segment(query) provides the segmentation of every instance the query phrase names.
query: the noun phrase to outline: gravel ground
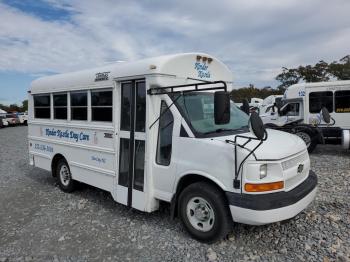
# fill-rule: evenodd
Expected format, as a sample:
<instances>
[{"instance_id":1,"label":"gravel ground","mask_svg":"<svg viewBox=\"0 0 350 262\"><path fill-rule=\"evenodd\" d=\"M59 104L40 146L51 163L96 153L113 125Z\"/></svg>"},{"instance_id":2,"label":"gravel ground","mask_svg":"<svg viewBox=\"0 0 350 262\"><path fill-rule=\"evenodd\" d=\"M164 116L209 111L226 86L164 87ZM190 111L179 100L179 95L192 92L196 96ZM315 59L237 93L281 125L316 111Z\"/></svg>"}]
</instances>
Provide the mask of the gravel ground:
<instances>
[{"instance_id":1,"label":"gravel ground","mask_svg":"<svg viewBox=\"0 0 350 262\"><path fill-rule=\"evenodd\" d=\"M50 173L28 165L27 144L26 139L27 127L0 128L0 261L106 261L110 260L153 261L247 261L350 261L350 205L349 200L350 170L350 152L342 150L339 146L327 145L319 146L311 157L313 170L319 175L319 190L316 201L303 212L291 220L259 227L240 225L235 225L228 239L212 245L202 244L192 239L184 230L179 220L170 220L169 207L165 205L159 211L148 214L129 209L114 202L109 193L87 186L83 187L72 194L66 194L60 191Z\"/></svg>"}]
</instances>

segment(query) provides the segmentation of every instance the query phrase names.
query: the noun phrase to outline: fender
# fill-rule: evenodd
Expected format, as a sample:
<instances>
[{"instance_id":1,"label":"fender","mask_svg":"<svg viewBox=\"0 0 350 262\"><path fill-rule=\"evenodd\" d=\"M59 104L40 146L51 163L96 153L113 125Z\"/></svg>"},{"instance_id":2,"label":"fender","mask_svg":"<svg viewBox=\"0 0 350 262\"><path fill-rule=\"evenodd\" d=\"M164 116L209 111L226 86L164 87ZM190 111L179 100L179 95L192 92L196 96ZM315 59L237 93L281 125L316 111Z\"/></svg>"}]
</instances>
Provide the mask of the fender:
<instances>
[{"instance_id":1,"label":"fender","mask_svg":"<svg viewBox=\"0 0 350 262\"><path fill-rule=\"evenodd\" d=\"M177 202L179 194L186 185L193 183L197 181L201 181L205 180L213 184L225 192L226 191L227 191L224 185L218 180L214 177L203 172L199 171L187 171L187 172L177 176L176 182L174 184L173 192L175 192L172 197L171 199L170 206L170 211L171 219L175 218L177 214ZM186 179L188 176L189 180L182 185L181 181L184 181L181 179Z\"/></svg>"}]
</instances>

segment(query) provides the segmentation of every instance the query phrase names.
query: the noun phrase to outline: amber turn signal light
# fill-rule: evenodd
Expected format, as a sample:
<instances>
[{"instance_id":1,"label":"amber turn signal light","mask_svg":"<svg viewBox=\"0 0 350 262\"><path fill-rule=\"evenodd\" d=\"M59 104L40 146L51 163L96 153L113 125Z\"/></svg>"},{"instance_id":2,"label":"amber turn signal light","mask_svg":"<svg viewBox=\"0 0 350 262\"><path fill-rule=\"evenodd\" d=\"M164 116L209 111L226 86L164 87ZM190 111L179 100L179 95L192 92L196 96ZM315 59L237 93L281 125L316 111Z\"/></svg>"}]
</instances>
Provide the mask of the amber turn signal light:
<instances>
[{"instance_id":1,"label":"amber turn signal light","mask_svg":"<svg viewBox=\"0 0 350 262\"><path fill-rule=\"evenodd\" d=\"M268 183L256 184L246 183L245 186L245 191L248 192L260 192L271 191L281 189L284 187L284 182L282 181L277 181L279 182Z\"/></svg>"}]
</instances>

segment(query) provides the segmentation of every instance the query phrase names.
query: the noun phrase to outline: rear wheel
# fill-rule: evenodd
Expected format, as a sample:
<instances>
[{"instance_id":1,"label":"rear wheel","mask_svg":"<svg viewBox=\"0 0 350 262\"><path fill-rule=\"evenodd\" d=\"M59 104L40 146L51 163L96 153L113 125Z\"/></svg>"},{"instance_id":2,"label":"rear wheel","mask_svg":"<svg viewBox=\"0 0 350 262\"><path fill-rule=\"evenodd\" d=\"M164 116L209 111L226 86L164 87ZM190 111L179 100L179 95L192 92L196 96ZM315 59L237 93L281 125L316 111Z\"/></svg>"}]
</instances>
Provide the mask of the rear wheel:
<instances>
[{"instance_id":1,"label":"rear wheel","mask_svg":"<svg viewBox=\"0 0 350 262\"><path fill-rule=\"evenodd\" d=\"M317 144L317 139L315 137L304 131L299 131L295 134L298 136L304 141L307 147L309 153L310 153L316 148Z\"/></svg>"},{"instance_id":2,"label":"rear wheel","mask_svg":"<svg viewBox=\"0 0 350 262\"><path fill-rule=\"evenodd\" d=\"M73 180L71 174L69 166L66 160L62 159L58 161L56 169L56 176L58 179L58 183L61 190L65 192L69 193L74 191L76 186L76 181Z\"/></svg>"},{"instance_id":3,"label":"rear wheel","mask_svg":"<svg viewBox=\"0 0 350 262\"><path fill-rule=\"evenodd\" d=\"M232 225L232 220L226 200L222 191L221 191L211 184L203 182L197 182L186 187L181 193L179 197L179 213L184 226L191 236L200 241L208 243L211 243L223 238L229 233Z\"/></svg>"}]
</instances>

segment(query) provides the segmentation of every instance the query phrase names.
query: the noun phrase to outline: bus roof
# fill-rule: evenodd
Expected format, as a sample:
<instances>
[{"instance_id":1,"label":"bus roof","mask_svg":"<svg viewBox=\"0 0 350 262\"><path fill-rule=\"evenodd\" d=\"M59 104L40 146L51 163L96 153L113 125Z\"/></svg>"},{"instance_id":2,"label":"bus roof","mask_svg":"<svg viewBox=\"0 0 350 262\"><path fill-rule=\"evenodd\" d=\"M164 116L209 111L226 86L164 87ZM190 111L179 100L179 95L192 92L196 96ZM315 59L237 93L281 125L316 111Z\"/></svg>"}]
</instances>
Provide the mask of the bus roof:
<instances>
[{"instance_id":1,"label":"bus roof","mask_svg":"<svg viewBox=\"0 0 350 262\"><path fill-rule=\"evenodd\" d=\"M148 75L170 76L174 78L195 79L199 79L207 81L214 81L221 80L232 84L232 73L225 64L212 56L202 53L181 53L150 58L129 62L114 63L106 66L69 73L59 74L40 78L33 81L30 88L31 94L63 91L95 88L108 87L113 87L113 80L120 80L130 78L144 77Z\"/></svg>"},{"instance_id":2,"label":"bus roof","mask_svg":"<svg viewBox=\"0 0 350 262\"><path fill-rule=\"evenodd\" d=\"M291 88L300 88L317 87L324 87L335 86L346 85L350 85L350 80L343 80L341 81L334 81L322 82L304 83L300 83L289 86L288 89Z\"/></svg>"}]
</instances>

